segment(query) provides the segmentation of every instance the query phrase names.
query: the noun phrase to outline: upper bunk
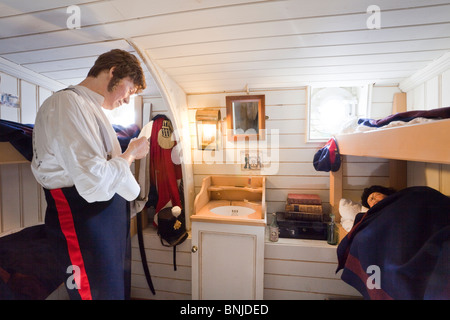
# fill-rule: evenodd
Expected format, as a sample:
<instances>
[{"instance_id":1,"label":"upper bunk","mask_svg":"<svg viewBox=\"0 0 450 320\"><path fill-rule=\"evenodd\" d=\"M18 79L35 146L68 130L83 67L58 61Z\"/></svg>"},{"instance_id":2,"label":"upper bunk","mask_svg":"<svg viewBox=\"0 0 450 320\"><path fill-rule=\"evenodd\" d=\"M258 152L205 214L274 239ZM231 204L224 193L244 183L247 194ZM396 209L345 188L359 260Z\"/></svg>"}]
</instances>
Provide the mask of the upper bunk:
<instances>
[{"instance_id":1,"label":"upper bunk","mask_svg":"<svg viewBox=\"0 0 450 320\"><path fill-rule=\"evenodd\" d=\"M34 125L26 124L0 119L0 165L11 164L21 164L28 163L31 161L33 153L32 146L32 134ZM117 135L122 152L124 152L132 138L136 138L140 132L140 128L135 124L125 127L118 125L112 125Z\"/></svg>"},{"instance_id":2,"label":"upper bunk","mask_svg":"<svg viewBox=\"0 0 450 320\"><path fill-rule=\"evenodd\" d=\"M403 119L397 123L403 123L406 125L392 126L386 125L372 130L353 133L339 134L335 136L338 143L339 151L341 155L361 156L366 157L383 158L393 160L415 161L445 164L450 164L450 107L424 111L406 111L406 93L397 93L394 97L392 109L392 114L390 120ZM416 121L411 124L406 121L408 117L412 116L412 112L417 118L423 116L427 117L429 121ZM381 119L382 123L390 123Z\"/></svg>"},{"instance_id":3,"label":"upper bunk","mask_svg":"<svg viewBox=\"0 0 450 320\"><path fill-rule=\"evenodd\" d=\"M450 164L450 119L443 119L429 122L375 130L363 132L335 135L341 155L346 155L370 157L412 161L429 162L433 163Z\"/></svg>"},{"instance_id":4,"label":"upper bunk","mask_svg":"<svg viewBox=\"0 0 450 320\"><path fill-rule=\"evenodd\" d=\"M0 142L0 164L18 164L29 163L29 162L17 149L12 146L10 142Z\"/></svg>"},{"instance_id":5,"label":"upper bunk","mask_svg":"<svg viewBox=\"0 0 450 320\"><path fill-rule=\"evenodd\" d=\"M341 156L355 156L388 159L389 167L388 186L400 191L407 186L407 161L444 164L450 164L450 117L438 119L396 126L376 128L372 130L353 133L337 134L335 136ZM330 203L332 212L336 215L336 221L340 221L339 203L343 196L344 173L342 166L337 172L330 172ZM406 112L406 93L398 93L394 99L392 115ZM442 108L448 113L450 108Z\"/></svg>"},{"instance_id":6,"label":"upper bunk","mask_svg":"<svg viewBox=\"0 0 450 320\"><path fill-rule=\"evenodd\" d=\"M17 164L28 163L32 157L32 139L33 125L27 124L23 124L16 122L0 119L0 164Z\"/></svg>"}]
</instances>

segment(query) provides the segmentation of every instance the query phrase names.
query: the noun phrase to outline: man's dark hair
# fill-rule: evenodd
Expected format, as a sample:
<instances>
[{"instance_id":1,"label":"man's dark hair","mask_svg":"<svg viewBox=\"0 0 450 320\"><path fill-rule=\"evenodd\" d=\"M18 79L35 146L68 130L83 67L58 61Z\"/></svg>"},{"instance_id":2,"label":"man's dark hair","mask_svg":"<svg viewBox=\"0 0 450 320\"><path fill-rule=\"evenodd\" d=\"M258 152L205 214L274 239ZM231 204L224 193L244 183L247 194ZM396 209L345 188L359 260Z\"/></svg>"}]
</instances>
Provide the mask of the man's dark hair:
<instances>
[{"instance_id":1,"label":"man's dark hair","mask_svg":"<svg viewBox=\"0 0 450 320\"><path fill-rule=\"evenodd\" d=\"M97 77L101 72L105 70L109 71L114 66L113 77L108 85L108 91L112 91L121 79L128 77L131 78L136 88L136 93L138 93L146 88L145 77L139 61L134 55L126 51L118 49L114 49L99 56L95 62L95 63L88 73L88 77Z\"/></svg>"},{"instance_id":2,"label":"man's dark hair","mask_svg":"<svg viewBox=\"0 0 450 320\"><path fill-rule=\"evenodd\" d=\"M387 196L388 196L396 192L396 190L395 189L377 185L372 186L364 189L362 194L361 197L361 202L364 207L369 208L371 208L370 207L367 201L371 193L377 192L381 193Z\"/></svg>"}]
</instances>

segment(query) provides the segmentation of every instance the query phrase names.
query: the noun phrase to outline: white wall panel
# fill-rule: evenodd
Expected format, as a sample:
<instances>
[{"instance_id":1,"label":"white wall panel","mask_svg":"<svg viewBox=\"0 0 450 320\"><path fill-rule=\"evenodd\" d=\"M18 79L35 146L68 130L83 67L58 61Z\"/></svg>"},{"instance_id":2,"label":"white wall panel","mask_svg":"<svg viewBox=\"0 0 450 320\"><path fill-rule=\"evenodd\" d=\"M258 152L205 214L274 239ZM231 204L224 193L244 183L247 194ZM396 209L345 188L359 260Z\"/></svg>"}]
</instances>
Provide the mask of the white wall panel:
<instances>
[{"instance_id":1,"label":"white wall panel","mask_svg":"<svg viewBox=\"0 0 450 320\"><path fill-rule=\"evenodd\" d=\"M41 87L39 87L38 92L39 96L38 107L39 108L46 99L51 96L52 93L53 92L49 90Z\"/></svg>"},{"instance_id":2,"label":"white wall panel","mask_svg":"<svg viewBox=\"0 0 450 320\"><path fill-rule=\"evenodd\" d=\"M445 107L450 106L450 92L449 87L450 89L450 69L449 69L442 73L441 77L441 92L442 96L441 103L441 107Z\"/></svg>"},{"instance_id":3,"label":"white wall panel","mask_svg":"<svg viewBox=\"0 0 450 320\"><path fill-rule=\"evenodd\" d=\"M37 86L28 82L22 80L20 81L21 91L20 98L21 96L21 123L28 124L34 124L38 107L37 106Z\"/></svg>"},{"instance_id":4,"label":"white wall panel","mask_svg":"<svg viewBox=\"0 0 450 320\"><path fill-rule=\"evenodd\" d=\"M18 228L33 225L44 222L46 204L44 195L40 186L36 181L31 171L30 164L13 164L5 165L1 164L0 169L0 232L4 232ZM0 73L1 78L0 91L17 95L20 97L20 108L18 109L2 106L0 114L1 119L25 123L34 123L37 112L39 106L45 99L51 95L51 91L31 83L3 73Z\"/></svg>"},{"instance_id":5,"label":"white wall panel","mask_svg":"<svg viewBox=\"0 0 450 320\"><path fill-rule=\"evenodd\" d=\"M20 174L19 165L14 164L0 165L0 189L1 211L1 216L2 232L22 227L21 209Z\"/></svg>"},{"instance_id":6,"label":"white wall panel","mask_svg":"<svg viewBox=\"0 0 450 320\"><path fill-rule=\"evenodd\" d=\"M431 79L425 82L425 93L426 97L425 102L424 109L428 110L441 107L440 106L440 97L439 76L436 76Z\"/></svg>"},{"instance_id":7,"label":"white wall panel","mask_svg":"<svg viewBox=\"0 0 450 320\"><path fill-rule=\"evenodd\" d=\"M446 107L450 106L450 96L448 88L450 88L450 68L441 73L419 84L414 88L407 92L407 110L430 109L441 107ZM450 195L450 176L448 173L448 165L435 164L419 162L408 162L408 167L407 186L425 185L433 188L447 195Z\"/></svg>"}]
</instances>

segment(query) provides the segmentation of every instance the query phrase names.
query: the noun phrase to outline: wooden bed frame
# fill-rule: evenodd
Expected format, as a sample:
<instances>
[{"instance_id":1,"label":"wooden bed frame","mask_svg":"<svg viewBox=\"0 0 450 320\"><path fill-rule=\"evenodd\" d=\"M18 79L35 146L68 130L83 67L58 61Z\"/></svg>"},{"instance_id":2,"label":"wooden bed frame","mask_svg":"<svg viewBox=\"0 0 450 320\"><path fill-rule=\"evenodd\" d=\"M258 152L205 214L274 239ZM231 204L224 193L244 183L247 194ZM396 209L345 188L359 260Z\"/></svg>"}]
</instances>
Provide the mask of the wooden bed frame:
<instances>
[{"instance_id":1,"label":"wooden bed frame","mask_svg":"<svg viewBox=\"0 0 450 320\"><path fill-rule=\"evenodd\" d=\"M0 142L0 164L19 164L28 163L28 160L21 154L8 142Z\"/></svg>"},{"instance_id":2,"label":"wooden bed frame","mask_svg":"<svg viewBox=\"0 0 450 320\"><path fill-rule=\"evenodd\" d=\"M415 161L446 164L450 164L450 119L446 119L425 123L357 133L337 135L336 138L341 156L357 156L381 158L389 159L389 186L398 190L407 187L406 179L407 161ZM342 167L339 171L330 173L330 203L332 210L336 217L336 221L340 222L339 203L343 193L343 176ZM406 111L406 93L399 93L394 99L393 112L399 112ZM346 234L345 230L340 227L340 239Z\"/></svg>"}]
</instances>

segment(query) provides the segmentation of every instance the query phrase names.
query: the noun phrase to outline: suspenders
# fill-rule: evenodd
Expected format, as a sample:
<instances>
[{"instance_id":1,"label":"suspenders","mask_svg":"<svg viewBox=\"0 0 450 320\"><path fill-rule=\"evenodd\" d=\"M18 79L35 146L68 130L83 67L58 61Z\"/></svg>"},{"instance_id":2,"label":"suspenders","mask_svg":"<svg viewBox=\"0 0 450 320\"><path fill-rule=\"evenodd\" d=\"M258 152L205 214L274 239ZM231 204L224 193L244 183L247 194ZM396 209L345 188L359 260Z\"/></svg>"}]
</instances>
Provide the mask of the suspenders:
<instances>
[{"instance_id":1,"label":"suspenders","mask_svg":"<svg viewBox=\"0 0 450 320\"><path fill-rule=\"evenodd\" d=\"M107 154L107 160L111 160L112 146L107 130L103 123L96 117L97 125L98 125L101 136L105 150ZM59 91L71 91L77 94L77 95L81 95L80 94L76 88L72 87L68 87Z\"/></svg>"}]
</instances>

